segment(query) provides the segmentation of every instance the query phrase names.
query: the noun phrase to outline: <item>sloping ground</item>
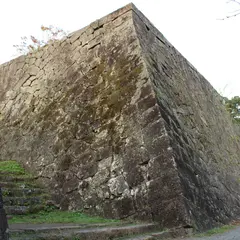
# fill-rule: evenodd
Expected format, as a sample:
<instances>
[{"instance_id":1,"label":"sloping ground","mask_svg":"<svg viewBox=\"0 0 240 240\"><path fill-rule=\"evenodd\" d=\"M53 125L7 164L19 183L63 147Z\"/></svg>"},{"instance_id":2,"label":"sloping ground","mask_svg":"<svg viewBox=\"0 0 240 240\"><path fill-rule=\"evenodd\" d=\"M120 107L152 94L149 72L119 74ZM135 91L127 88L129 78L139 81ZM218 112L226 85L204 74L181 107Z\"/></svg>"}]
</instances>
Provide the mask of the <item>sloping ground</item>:
<instances>
[{"instance_id":1,"label":"sloping ground","mask_svg":"<svg viewBox=\"0 0 240 240\"><path fill-rule=\"evenodd\" d=\"M88 225L60 225L62 224L54 225L48 225L39 225L21 226L13 225L11 231L10 229L12 240L46 240L44 239L52 240L69 240L81 240L108 240L112 239L116 240L131 239L140 239L144 240L151 239L164 239L171 238L171 233L166 231L158 231L158 226L154 224L150 224L122 225L122 224L114 226L112 224Z\"/></svg>"},{"instance_id":2,"label":"sloping ground","mask_svg":"<svg viewBox=\"0 0 240 240\"><path fill-rule=\"evenodd\" d=\"M216 234L212 236L205 236L201 237L189 238L183 239L186 240L239 240L240 238L240 227L237 227L237 228L221 234ZM181 238L177 238L179 239L175 239L178 240L184 240Z\"/></svg>"},{"instance_id":3,"label":"sloping ground","mask_svg":"<svg viewBox=\"0 0 240 240\"><path fill-rule=\"evenodd\" d=\"M152 223L144 223L132 224L124 222L114 223L110 223L98 224L23 224L14 224L10 226L10 232L12 240L75 240L165 240L180 237L188 236L193 233L187 229L178 229L164 230L160 229L158 224Z\"/></svg>"}]
</instances>

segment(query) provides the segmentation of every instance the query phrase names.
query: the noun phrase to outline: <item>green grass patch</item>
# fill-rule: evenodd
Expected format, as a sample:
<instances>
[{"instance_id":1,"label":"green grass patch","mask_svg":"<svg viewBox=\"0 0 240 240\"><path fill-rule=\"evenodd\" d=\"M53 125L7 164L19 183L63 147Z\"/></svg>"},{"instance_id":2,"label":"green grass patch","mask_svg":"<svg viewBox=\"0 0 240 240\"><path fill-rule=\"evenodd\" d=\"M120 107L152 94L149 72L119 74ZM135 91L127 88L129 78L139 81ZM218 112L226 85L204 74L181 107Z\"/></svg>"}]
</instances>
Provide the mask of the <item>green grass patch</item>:
<instances>
[{"instance_id":1,"label":"green grass patch","mask_svg":"<svg viewBox=\"0 0 240 240\"><path fill-rule=\"evenodd\" d=\"M9 223L61 223L79 223L83 224L98 223L115 223L120 222L119 220L105 219L106 218L96 217L92 217L87 215L80 212L76 212L64 211L54 210L56 211L51 211L49 212L45 211L41 211L35 214L20 215L16 215L9 219Z\"/></svg>"},{"instance_id":2,"label":"green grass patch","mask_svg":"<svg viewBox=\"0 0 240 240\"><path fill-rule=\"evenodd\" d=\"M225 225L223 226L218 228L214 228L207 231L203 233L195 235L197 236L195 237L202 237L211 236L217 234L221 234L229 231L235 228L237 226L229 225Z\"/></svg>"},{"instance_id":3,"label":"green grass patch","mask_svg":"<svg viewBox=\"0 0 240 240\"><path fill-rule=\"evenodd\" d=\"M26 174L24 169L20 164L15 161L9 160L11 161L0 161L0 172L6 172L12 174L20 175L24 175Z\"/></svg>"}]
</instances>

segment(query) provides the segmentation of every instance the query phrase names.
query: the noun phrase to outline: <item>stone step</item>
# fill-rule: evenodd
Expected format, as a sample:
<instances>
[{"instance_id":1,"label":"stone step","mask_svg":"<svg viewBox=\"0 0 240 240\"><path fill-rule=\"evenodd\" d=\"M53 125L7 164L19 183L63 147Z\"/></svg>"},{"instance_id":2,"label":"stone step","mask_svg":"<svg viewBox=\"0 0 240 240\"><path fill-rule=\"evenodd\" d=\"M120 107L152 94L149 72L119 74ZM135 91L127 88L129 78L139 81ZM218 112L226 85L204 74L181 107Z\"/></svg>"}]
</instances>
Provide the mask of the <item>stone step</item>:
<instances>
[{"instance_id":1,"label":"stone step","mask_svg":"<svg viewBox=\"0 0 240 240\"><path fill-rule=\"evenodd\" d=\"M38 204L42 204L50 197L46 195L38 195L40 196L28 197L9 197L3 196L3 201L4 207L17 205L18 206L29 206Z\"/></svg>"},{"instance_id":2,"label":"stone step","mask_svg":"<svg viewBox=\"0 0 240 240\"><path fill-rule=\"evenodd\" d=\"M35 204L37 205L29 206L21 206L17 205L9 206L5 206L4 208L8 216L9 215L22 215L31 213L35 213L45 209L46 207L46 205L44 204Z\"/></svg>"},{"instance_id":3,"label":"stone step","mask_svg":"<svg viewBox=\"0 0 240 240\"><path fill-rule=\"evenodd\" d=\"M32 176L22 169L22 171L18 173L18 172L14 173L10 168L9 171L0 171L0 185L2 192L4 209L8 215L22 215L32 213L36 213L42 210L45 210L51 206L52 208L54 202L50 201L51 197L48 193L45 187L40 185L37 182L37 177Z\"/></svg>"},{"instance_id":4,"label":"stone step","mask_svg":"<svg viewBox=\"0 0 240 240\"><path fill-rule=\"evenodd\" d=\"M14 229L10 227L10 235L12 240L46 240L44 239L53 240L58 240L62 239L67 240L79 239L86 240L107 240L130 236L138 234L142 234L154 231L159 227L155 224L151 223L149 224L142 224L119 226L111 226L91 228L84 228L76 226L72 227L68 226L61 226L41 225L37 225L34 227L26 227L17 228L16 225Z\"/></svg>"},{"instance_id":5,"label":"stone step","mask_svg":"<svg viewBox=\"0 0 240 240\"><path fill-rule=\"evenodd\" d=\"M9 225L10 227L10 231L14 233L15 232L23 232L27 233L36 232L46 232L58 230L57 231L63 230L66 231L70 230L89 229L98 228L109 227L113 227L128 226L132 225L132 222L128 222L124 221L122 222L115 222L95 223L38 223L40 224L34 223L14 223Z\"/></svg>"},{"instance_id":6,"label":"stone step","mask_svg":"<svg viewBox=\"0 0 240 240\"><path fill-rule=\"evenodd\" d=\"M39 188L22 188L6 187L2 187L2 195L5 197L26 197L40 195L45 193L43 189Z\"/></svg>"},{"instance_id":7,"label":"stone step","mask_svg":"<svg viewBox=\"0 0 240 240\"><path fill-rule=\"evenodd\" d=\"M5 173L5 174L0 173L0 181L11 182L28 182L35 181L36 179L35 177L24 175L14 175Z\"/></svg>"},{"instance_id":8,"label":"stone step","mask_svg":"<svg viewBox=\"0 0 240 240\"><path fill-rule=\"evenodd\" d=\"M4 181L0 181L0 184L1 188L17 188L21 189L28 188L39 188L39 184L35 183L34 181L26 182L16 182Z\"/></svg>"}]
</instances>

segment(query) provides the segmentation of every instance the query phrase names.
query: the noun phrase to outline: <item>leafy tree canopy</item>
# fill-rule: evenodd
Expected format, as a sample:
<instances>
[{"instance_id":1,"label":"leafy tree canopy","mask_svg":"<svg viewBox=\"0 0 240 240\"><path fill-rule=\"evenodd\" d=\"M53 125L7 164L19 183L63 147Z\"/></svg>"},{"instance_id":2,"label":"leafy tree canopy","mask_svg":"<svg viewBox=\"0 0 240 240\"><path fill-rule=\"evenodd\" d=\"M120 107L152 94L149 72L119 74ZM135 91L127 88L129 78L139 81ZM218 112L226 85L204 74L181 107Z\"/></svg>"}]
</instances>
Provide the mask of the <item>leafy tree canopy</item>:
<instances>
[{"instance_id":1,"label":"leafy tree canopy","mask_svg":"<svg viewBox=\"0 0 240 240\"><path fill-rule=\"evenodd\" d=\"M231 99L229 99L225 98L225 105L227 110L231 115L235 122L240 123L240 97L238 96L236 96Z\"/></svg>"}]
</instances>

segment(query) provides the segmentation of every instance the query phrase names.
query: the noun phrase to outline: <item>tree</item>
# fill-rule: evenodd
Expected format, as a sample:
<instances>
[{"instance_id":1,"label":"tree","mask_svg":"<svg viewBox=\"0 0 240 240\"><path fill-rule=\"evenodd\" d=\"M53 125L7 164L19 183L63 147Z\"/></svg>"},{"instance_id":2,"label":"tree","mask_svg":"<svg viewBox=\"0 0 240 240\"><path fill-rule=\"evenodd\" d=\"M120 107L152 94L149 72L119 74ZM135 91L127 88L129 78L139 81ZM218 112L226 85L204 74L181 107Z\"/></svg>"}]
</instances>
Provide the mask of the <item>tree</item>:
<instances>
[{"instance_id":1,"label":"tree","mask_svg":"<svg viewBox=\"0 0 240 240\"><path fill-rule=\"evenodd\" d=\"M238 123L240 123L240 97L238 96L237 96L233 97L233 98L229 100L225 98L225 105L227 110L231 115L234 121Z\"/></svg>"},{"instance_id":2,"label":"tree","mask_svg":"<svg viewBox=\"0 0 240 240\"><path fill-rule=\"evenodd\" d=\"M238 7L238 8L231 13L225 17L220 20L224 20L230 18L235 17L239 15L240 15L240 0L230 0L226 3L232 3L239 6Z\"/></svg>"},{"instance_id":3,"label":"tree","mask_svg":"<svg viewBox=\"0 0 240 240\"><path fill-rule=\"evenodd\" d=\"M42 25L41 28L42 33L43 31L43 39L40 40L33 36L27 37L26 36L22 37L21 36L21 41L19 45L12 45L15 47L17 51L20 55L24 55L30 52L30 53L47 44L51 41L59 40L60 39L67 35L67 32L62 29L51 25L48 27Z\"/></svg>"}]
</instances>

